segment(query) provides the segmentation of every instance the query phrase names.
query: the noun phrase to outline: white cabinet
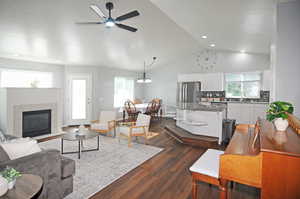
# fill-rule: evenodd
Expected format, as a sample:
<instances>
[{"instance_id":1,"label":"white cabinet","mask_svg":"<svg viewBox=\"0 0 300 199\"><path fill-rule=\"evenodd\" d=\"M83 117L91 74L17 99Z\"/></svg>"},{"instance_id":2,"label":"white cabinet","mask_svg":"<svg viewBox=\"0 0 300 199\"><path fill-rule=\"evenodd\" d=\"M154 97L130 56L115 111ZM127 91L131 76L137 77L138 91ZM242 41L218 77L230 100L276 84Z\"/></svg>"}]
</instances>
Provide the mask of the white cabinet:
<instances>
[{"instance_id":1,"label":"white cabinet","mask_svg":"<svg viewBox=\"0 0 300 199\"><path fill-rule=\"evenodd\" d=\"M272 80L272 71L270 70L265 70L264 72L263 70L262 85L262 90L268 91L271 90Z\"/></svg>"},{"instance_id":2,"label":"white cabinet","mask_svg":"<svg viewBox=\"0 0 300 199\"><path fill-rule=\"evenodd\" d=\"M182 74L178 75L178 82L201 81L201 90L204 91L220 91L224 90L223 87L223 74L221 73L195 73L191 74Z\"/></svg>"},{"instance_id":3,"label":"white cabinet","mask_svg":"<svg viewBox=\"0 0 300 199\"><path fill-rule=\"evenodd\" d=\"M203 78L201 82L201 90L204 91L222 91L223 89L223 77L222 73L206 73L208 74L203 74Z\"/></svg>"},{"instance_id":4,"label":"white cabinet","mask_svg":"<svg viewBox=\"0 0 300 199\"><path fill-rule=\"evenodd\" d=\"M177 116L176 125L184 129L192 134L208 136L215 137L219 138L218 142L221 144L222 138L222 123L224 116L224 111L220 112L209 111L193 110L185 110L177 109Z\"/></svg>"},{"instance_id":5,"label":"white cabinet","mask_svg":"<svg viewBox=\"0 0 300 199\"><path fill-rule=\"evenodd\" d=\"M265 119L265 118L267 107L269 105L265 104L245 103L228 103L228 118L231 119L236 119L236 121L237 123L254 124L257 120L258 117Z\"/></svg>"}]
</instances>

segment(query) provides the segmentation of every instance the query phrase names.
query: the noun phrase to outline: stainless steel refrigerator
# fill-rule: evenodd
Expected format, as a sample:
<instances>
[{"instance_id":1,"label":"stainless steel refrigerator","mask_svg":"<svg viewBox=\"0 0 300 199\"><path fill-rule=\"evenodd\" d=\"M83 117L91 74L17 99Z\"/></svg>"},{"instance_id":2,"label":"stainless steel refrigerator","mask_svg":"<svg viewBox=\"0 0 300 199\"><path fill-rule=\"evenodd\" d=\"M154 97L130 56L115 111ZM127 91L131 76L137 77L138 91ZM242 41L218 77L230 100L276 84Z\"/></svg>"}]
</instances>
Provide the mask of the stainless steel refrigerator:
<instances>
[{"instance_id":1,"label":"stainless steel refrigerator","mask_svg":"<svg viewBox=\"0 0 300 199\"><path fill-rule=\"evenodd\" d=\"M177 86L177 103L198 103L200 100L201 82L197 81L193 82L179 82Z\"/></svg>"}]
</instances>

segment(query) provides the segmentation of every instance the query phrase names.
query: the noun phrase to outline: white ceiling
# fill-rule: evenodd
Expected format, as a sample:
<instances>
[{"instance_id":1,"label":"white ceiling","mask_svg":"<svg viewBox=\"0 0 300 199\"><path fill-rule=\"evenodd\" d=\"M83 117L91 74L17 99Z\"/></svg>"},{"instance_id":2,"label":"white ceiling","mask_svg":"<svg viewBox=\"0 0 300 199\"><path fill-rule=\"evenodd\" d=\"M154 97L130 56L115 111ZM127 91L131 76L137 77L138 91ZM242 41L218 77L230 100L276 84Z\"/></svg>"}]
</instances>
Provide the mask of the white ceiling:
<instances>
[{"instance_id":1,"label":"white ceiling","mask_svg":"<svg viewBox=\"0 0 300 199\"><path fill-rule=\"evenodd\" d=\"M115 1L115 8L112 13L113 18L134 10L138 10L141 15L123 22L123 23L137 27L138 31L135 33L116 28L108 29L102 25L80 26L73 23L83 21L94 21L100 19L89 9L89 5L95 3L101 7L103 11L108 11L104 8L105 1L77 0L0 0L0 56L5 57L19 59L26 59L35 61L50 62L74 65L92 65L116 67L131 70L143 69L143 61L151 62L154 55L158 57L157 63L162 63L168 59L178 55L190 48L196 45L195 40L188 35L184 30L179 27L161 11L148 0L123 0Z\"/></svg>"},{"instance_id":2,"label":"white ceiling","mask_svg":"<svg viewBox=\"0 0 300 199\"><path fill-rule=\"evenodd\" d=\"M217 49L238 50L245 49L246 51L260 53L268 53L271 38L273 9L273 0L228 0L224 1L216 0L191 0L187 1L177 0L113 0L115 7L112 13L113 18L133 10L138 10L141 15L123 23L139 28L135 34L118 28L108 29L101 25L89 26L78 26L73 23L80 21L94 21L99 18L89 9L89 4L96 4L104 10L105 0L0 0L0 57L37 61L51 63L58 63L70 65L89 65L114 67L132 70L142 70L144 59L149 63L154 55L158 57L157 65L162 65L169 60L189 51L197 49L201 45L205 47L211 42L215 43ZM207 40L200 39L203 34L209 36Z\"/></svg>"},{"instance_id":3,"label":"white ceiling","mask_svg":"<svg viewBox=\"0 0 300 199\"><path fill-rule=\"evenodd\" d=\"M170 18L189 33L204 46L208 47L212 42L219 49L236 51L245 50L246 52L261 53L269 53L272 35L273 25L275 0L191 0L187 1L177 0L151 0L154 4L167 14ZM201 39L202 34L208 36L208 39Z\"/></svg>"}]
</instances>

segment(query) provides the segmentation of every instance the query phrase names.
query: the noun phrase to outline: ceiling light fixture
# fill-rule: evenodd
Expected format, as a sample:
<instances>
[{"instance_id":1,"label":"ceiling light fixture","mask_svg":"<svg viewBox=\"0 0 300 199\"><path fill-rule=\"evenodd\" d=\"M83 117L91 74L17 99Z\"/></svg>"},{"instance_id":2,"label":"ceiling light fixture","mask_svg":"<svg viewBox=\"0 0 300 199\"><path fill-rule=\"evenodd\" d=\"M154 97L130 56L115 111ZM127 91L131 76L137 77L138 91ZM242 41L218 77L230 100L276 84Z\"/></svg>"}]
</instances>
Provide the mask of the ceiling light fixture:
<instances>
[{"instance_id":1,"label":"ceiling light fixture","mask_svg":"<svg viewBox=\"0 0 300 199\"><path fill-rule=\"evenodd\" d=\"M210 44L210 47L215 47L217 45L214 44Z\"/></svg>"},{"instance_id":2,"label":"ceiling light fixture","mask_svg":"<svg viewBox=\"0 0 300 199\"><path fill-rule=\"evenodd\" d=\"M204 35L200 37L203 39L207 39L207 37L208 36Z\"/></svg>"},{"instance_id":3,"label":"ceiling light fixture","mask_svg":"<svg viewBox=\"0 0 300 199\"><path fill-rule=\"evenodd\" d=\"M115 26L115 23L113 19L112 18L108 18L106 22L105 23L106 28L107 27L111 27Z\"/></svg>"},{"instance_id":4,"label":"ceiling light fixture","mask_svg":"<svg viewBox=\"0 0 300 199\"><path fill-rule=\"evenodd\" d=\"M137 81L137 83L150 83L153 81L149 78L147 78L146 73L146 63L144 60L144 69L143 76L142 78L138 78ZM153 57L153 59L152 63L147 66L148 67L152 66L157 58L155 57Z\"/></svg>"},{"instance_id":5,"label":"ceiling light fixture","mask_svg":"<svg viewBox=\"0 0 300 199\"><path fill-rule=\"evenodd\" d=\"M239 52L244 54L245 52L245 50L242 50Z\"/></svg>"}]
</instances>

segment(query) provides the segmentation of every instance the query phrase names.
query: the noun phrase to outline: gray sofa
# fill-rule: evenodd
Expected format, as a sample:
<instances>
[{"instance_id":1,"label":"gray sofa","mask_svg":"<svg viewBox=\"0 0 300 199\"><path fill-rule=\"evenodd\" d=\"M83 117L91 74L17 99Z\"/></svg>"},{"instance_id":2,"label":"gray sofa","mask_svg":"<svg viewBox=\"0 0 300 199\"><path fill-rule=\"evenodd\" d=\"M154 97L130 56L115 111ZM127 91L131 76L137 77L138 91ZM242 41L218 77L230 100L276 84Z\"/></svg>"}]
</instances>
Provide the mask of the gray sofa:
<instances>
[{"instance_id":1,"label":"gray sofa","mask_svg":"<svg viewBox=\"0 0 300 199\"><path fill-rule=\"evenodd\" d=\"M73 191L73 176L75 173L75 161L65 157L61 155L59 150L44 150L38 153L33 154L13 160L10 160L8 156L4 150L0 146L0 170L3 170L7 165L14 168L22 173L34 174L42 177L44 183L43 185L43 189L39 197L41 199L60 199L66 196ZM12 139L13 137L9 136L6 138Z\"/></svg>"}]
</instances>

